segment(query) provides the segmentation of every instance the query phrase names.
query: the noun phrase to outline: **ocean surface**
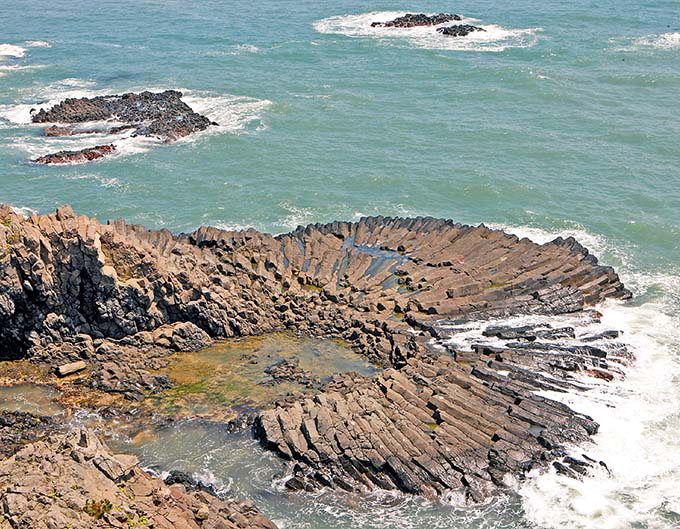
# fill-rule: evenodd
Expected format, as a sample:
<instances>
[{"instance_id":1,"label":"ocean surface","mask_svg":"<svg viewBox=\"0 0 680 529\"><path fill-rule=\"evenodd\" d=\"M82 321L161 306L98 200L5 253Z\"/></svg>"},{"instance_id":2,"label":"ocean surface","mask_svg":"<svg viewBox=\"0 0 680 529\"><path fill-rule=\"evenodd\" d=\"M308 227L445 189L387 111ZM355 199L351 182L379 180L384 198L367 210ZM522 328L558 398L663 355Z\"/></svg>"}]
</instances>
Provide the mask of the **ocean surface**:
<instances>
[{"instance_id":1,"label":"ocean surface","mask_svg":"<svg viewBox=\"0 0 680 529\"><path fill-rule=\"evenodd\" d=\"M69 0L6 0L0 9L0 201L45 214L64 202L101 220L119 218L182 232L207 224L231 229L249 226L278 233L312 222L357 219L364 215L434 215L474 224L481 222L544 242L558 235L574 235L605 263L615 266L636 296L632 302L602 306L606 323L622 330L639 358L623 380L565 399L602 423L590 451L607 462L612 473L575 482L548 471L516 486L512 496L485 506L435 505L409 498L364 498L354 503L331 497L287 499L265 471L243 475L235 490L257 498L265 512L283 528L385 527L430 528L680 528L680 165L680 4L677 0L513 1L424 2L335 0L263 1L101 0L97 3ZM30 110L68 98L166 87L183 90L186 102L221 125L168 146L146 139L120 138L118 155L85 165L50 167L30 165L28 159L61 149L77 149L102 142L101 138L44 138L30 122ZM430 29L370 29L370 23L408 12L458 12L488 31L462 38L440 38ZM215 455L202 468L228 489L238 466L225 463L242 449L215 446ZM197 461L179 453L176 461Z\"/></svg>"}]
</instances>

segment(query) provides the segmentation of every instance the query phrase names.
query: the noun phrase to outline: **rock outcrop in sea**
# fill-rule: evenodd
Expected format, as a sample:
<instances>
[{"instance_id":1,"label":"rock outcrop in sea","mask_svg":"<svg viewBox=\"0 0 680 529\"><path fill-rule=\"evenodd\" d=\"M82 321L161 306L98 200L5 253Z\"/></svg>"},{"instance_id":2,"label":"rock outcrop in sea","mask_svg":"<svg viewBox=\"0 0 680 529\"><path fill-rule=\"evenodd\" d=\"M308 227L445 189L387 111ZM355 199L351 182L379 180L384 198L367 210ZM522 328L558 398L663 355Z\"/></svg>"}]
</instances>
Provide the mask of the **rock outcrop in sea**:
<instances>
[{"instance_id":1,"label":"rock outcrop in sea","mask_svg":"<svg viewBox=\"0 0 680 529\"><path fill-rule=\"evenodd\" d=\"M354 374L337 375L314 395L292 396L259 413L254 430L265 446L291 462L290 489L311 489L324 485L351 490L394 489L434 497L454 490L477 502L505 487L506 477L521 478L530 470L565 458L564 444L584 441L599 428L594 420L538 393L543 390L579 389L573 374L613 376L618 362L627 360L625 350L613 355L596 344L615 336L583 337L566 328L547 324L529 328L489 325L484 336L494 337L495 346L482 341L467 351L449 345L453 326L521 315L598 319L588 308L608 298L631 297L612 268L604 266L572 237L540 245L484 226L471 227L440 219L368 217L358 221L311 225L277 237L252 230L233 232L203 226L191 234L175 235L117 221L104 224L63 207L54 214L23 218L7 206L0 208L0 346L19 355L52 362L84 360L92 365L94 384L139 396L149 387L163 388L164 380L156 380L147 372L171 350L196 350L214 339L258 334L287 329L312 335L345 338L361 354L387 369L373 378ZM568 347L558 340L562 336L576 341ZM569 471L570 461L558 462Z\"/></svg>"},{"instance_id":2,"label":"rock outcrop in sea","mask_svg":"<svg viewBox=\"0 0 680 529\"><path fill-rule=\"evenodd\" d=\"M71 164L82 163L95 160L111 154L117 149L114 144L97 146L76 151L61 151L36 158L31 162L38 164L52 164L56 165L63 164Z\"/></svg>"},{"instance_id":3,"label":"rock outcrop in sea","mask_svg":"<svg viewBox=\"0 0 680 529\"><path fill-rule=\"evenodd\" d=\"M386 27L407 28L423 26L432 26L454 21L458 21L462 20L462 16L455 14L451 14L441 13L432 15L407 13L390 21L384 22L375 22L371 23L371 27Z\"/></svg>"},{"instance_id":4,"label":"rock outcrop in sea","mask_svg":"<svg viewBox=\"0 0 680 529\"><path fill-rule=\"evenodd\" d=\"M455 25L441 28L437 28L437 32L443 35L453 37L457 37L466 36L473 32L483 32L487 31L483 28L467 24L460 25Z\"/></svg>"},{"instance_id":5,"label":"rock outcrop in sea","mask_svg":"<svg viewBox=\"0 0 680 529\"><path fill-rule=\"evenodd\" d=\"M33 114L32 119L33 123L65 123L74 125L93 122L114 123L100 128L80 128L72 126L48 126L43 132L48 136L73 136L83 134L115 134L128 130L132 130L131 136L148 136L170 142L206 129L215 124L206 117L195 112L181 100L182 93L173 89L158 93L146 91L139 93L126 93L121 95L99 96L91 98L69 98L47 110L41 109ZM33 162L46 164L59 163L79 163L113 153L115 146L101 146L76 152L63 151L38 158Z\"/></svg>"}]
</instances>

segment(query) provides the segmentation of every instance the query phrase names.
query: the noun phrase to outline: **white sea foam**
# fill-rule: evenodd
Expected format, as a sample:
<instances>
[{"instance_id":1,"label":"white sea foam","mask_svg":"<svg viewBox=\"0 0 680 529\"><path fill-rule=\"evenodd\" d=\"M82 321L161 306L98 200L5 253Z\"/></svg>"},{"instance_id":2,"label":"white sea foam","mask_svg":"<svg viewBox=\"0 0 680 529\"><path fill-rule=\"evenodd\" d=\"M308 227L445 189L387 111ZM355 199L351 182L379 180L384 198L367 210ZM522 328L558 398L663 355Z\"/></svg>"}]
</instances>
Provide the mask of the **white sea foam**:
<instances>
[{"instance_id":1,"label":"white sea foam","mask_svg":"<svg viewBox=\"0 0 680 529\"><path fill-rule=\"evenodd\" d=\"M404 15L406 12L373 12L364 14L335 16L317 21L313 27L320 33L342 35L361 38L371 37L380 39L386 42L407 42L416 47L431 49L468 51L503 51L508 48L521 48L533 46L537 40L537 34L541 28L521 29L510 29L494 24L481 24L479 20L471 18L464 18L460 21L451 22L435 26L406 28L380 27L371 27L371 22L385 22ZM483 28L485 32L474 32L464 37L446 37L436 32L437 28L456 24L471 24Z\"/></svg>"},{"instance_id":2,"label":"white sea foam","mask_svg":"<svg viewBox=\"0 0 680 529\"><path fill-rule=\"evenodd\" d=\"M257 130L264 128L262 122L264 110L271 106L271 101L252 98L201 91L183 91L183 100L195 111L218 123L218 127L209 127L205 133L223 132L238 133L244 131L250 124L258 123Z\"/></svg>"},{"instance_id":3,"label":"white sea foam","mask_svg":"<svg viewBox=\"0 0 680 529\"><path fill-rule=\"evenodd\" d=\"M33 214L37 214L37 210L25 206L21 206L15 207L16 206L11 206L13 211L17 214L22 215L25 217L28 217Z\"/></svg>"},{"instance_id":4,"label":"white sea foam","mask_svg":"<svg viewBox=\"0 0 680 529\"><path fill-rule=\"evenodd\" d=\"M26 53L26 49L20 46L9 44L0 44L0 57L12 57L19 58L24 57Z\"/></svg>"},{"instance_id":5,"label":"white sea foam","mask_svg":"<svg viewBox=\"0 0 680 529\"><path fill-rule=\"evenodd\" d=\"M614 255L619 262L617 268L626 286L642 299L650 299L640 305L610 301L597 307L603 314L602 322L606 328L624 330L621 339L636 356L636 362L625 369L626 377L609 383L588 381L593 388L587 392L547 395L593 417L602 426L590 445L571 448L575 457L583 453L606 463L612 475L602 468L580 482L558 474L554 469L537 472L519 489L527 517L539 527L569 529L600 527L604 529L643 527L651 529L677 529L680 518L680 454L680 353L680 320L678 308L680 301L680 274L672 272L656 274L640 273L624 256L616 254L606 239L592 234L580 227L557 232L528 227L495 226L541 243L548 242L556 237L573 235L596 255Z\"/></svg>"},{"instance_id":6,"label":"white sea foam","mask_svg":"<svg viewBox=\"0 0 680 529\"><path fill-rule=\"evenodd\" d=\"M680 49L680 32L671 32L663 34L645 36L635 40L634 44L641 47L649 47L661 49L670 49L675 50Z\"/></svg>"},{"instance_id":7,"label":"white sea foam","mask_svg":"<svg viewBox=\"0 0 680 529\"><path fill-rule=\"evenodd\" d=\"M50 48L51 46L50 42L39 40L30 40L23 43L28 47L39 47Z\"/></svg>"}]
</instances>

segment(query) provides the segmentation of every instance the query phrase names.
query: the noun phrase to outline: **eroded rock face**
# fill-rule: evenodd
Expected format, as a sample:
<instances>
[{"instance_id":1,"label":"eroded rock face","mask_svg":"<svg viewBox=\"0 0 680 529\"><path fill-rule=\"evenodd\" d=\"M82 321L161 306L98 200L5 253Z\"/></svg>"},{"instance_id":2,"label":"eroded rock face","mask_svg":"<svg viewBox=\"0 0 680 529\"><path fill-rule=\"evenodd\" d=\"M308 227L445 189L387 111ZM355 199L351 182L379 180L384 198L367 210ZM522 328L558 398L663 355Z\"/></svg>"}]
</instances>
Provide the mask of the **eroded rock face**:
<instances>
[{"instance_id":1,"label":"eroded rock face","mask_svg":"<svg viewBox=\"0 0 680 529\"><path fill-rule=\"evenodd\" d=\"M135 456L115 455L89 430L77 429L67 435L57 436L25 446L11 457L0 462L0 501L3 507L3 523L10 527L30 527L36 529L60 529L66 527L108 528L134 526L147 526L181 529L199 528L208 529L276 529L275 525L261 514L252 503L228 499L222 500L202 490L189 490L181 484L169 486L140 469Z\"/></svg>"},{"instance_id":2,"label":"eroded rock face","mask_svg":"<svg viewBox=\"0 0 680 529\"><path fill-rule=\"evenodd\" d=\"M76 151L61 151L36 158L32 162L38 164L53 165L76 164L83 163L99 159L112 154L117 150L114 144L97 146Z\"/></svg>"},{"instance_id":3,"label":"eroded rock face","mask_svg":"<svg viewBox=\"0 0 680 529\"><path fill-rule=\"evenodd\" d=\"M453 37L459 37L466 36L473 32L483 32L487 31L483 28L467 24L461 25L455 25L441 28L437 28L437 32L443 35Z\"/></svg>"},{"instance_id":4,"label":"eroded rock face","mask_svg":"<svg viewBox=\"0 0 680 529\"><path fill-rule=\"evenodd\" d=\"M80 123L112 120L133 124L135 129L133 135L155 136L165 140L172 141L207 128L212 124L209 119L195 112L181 100L182 93L174 90L167 90L160 93L146 92L107 96L99 96L92 98L69 98L48 110L41 109L31 117L34 123ZM49 126L45 131L47 135L66 135L77 130ZM88 129L87 133L106 132L119 132L131 126L125 125L107 129Z\"/></svg>"},{"instance_id":5,"label":"eroded rock face","mask_svg":"<svg viewBox=\"0 0 680 529\"><path fill-rule=\"evenodd\" d=\"M612 268L603 266L573 239L559 239L542 245L482 226L470 227L439 219L367 217L355 223L342 222L304 227L276 237L251 230L235 232L203 227L188 235L174 235L165 230L153 231L119 221L104 225L64 207L52 215L21 217L5 206L0 209L0 346L40 358L78 359L88 355L105 371L93 378L103 389L130 380L132 396L162 383L120 369L121 363L141 370L160 362L179 332L178 350L196 347L213 338L259 334L288 328L311 334L342 337L368 358L392 369L371 379L357 375L338 376L316 397L293 397L260 414L256 431L266 446L296 463L291 488L309 488L322 484L352 489L385 488L435 496L454 489L477 501L502 487L505 475L518 476L561 455L561 444L582 441L598 429L593 420L536 394L536 390L577 388L572 373L613 373L607 353L597 342L608 337L582 337L582 343L564 345L553 340L572 337L573 330L549 325L531 329L489 327L485 336L507 339L501 348L481 341L466 352L447 346L447 322L456 324L519 315L576 315L606 298L630 297ZM282 376L305 376L292 366L280 366Z\"/></svg>"},{"instance_id":6,"label":"eroded rock face","mask_svg":"<svg viewBox=\"0 0 680 529\"><path fill-rule=\"evenodd\" d=\"M460 21L462 16L455 14L451 14L441 13L433 15L408 13L391 21L385 22L374 22L370 25L373 27L388 27L407 28L421 26L432 26L454 21Z\"/></svg>"}]
</instances>

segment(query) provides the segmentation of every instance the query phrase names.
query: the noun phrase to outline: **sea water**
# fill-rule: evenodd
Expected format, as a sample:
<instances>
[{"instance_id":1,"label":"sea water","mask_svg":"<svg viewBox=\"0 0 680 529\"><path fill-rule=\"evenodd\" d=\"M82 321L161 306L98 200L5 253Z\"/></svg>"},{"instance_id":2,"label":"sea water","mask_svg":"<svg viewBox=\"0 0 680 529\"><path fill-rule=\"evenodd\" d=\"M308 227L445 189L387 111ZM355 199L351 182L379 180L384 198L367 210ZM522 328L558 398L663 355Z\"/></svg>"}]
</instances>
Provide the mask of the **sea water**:
<instances>
[{"instance_id":1,"label":"sea water","mask_svg":"<svg viewBox=\"0 0 680 529\"><path fill-rule=\"evenodd\" d=\"M266 472L257 486L277 493L254 495L266 513L284 527L608 527L671 528L680 526L680 243L680 126L677 101L680 90L680 6L675 0L462 2L385 1L361 2L357 0L278 2L103 0L95 5L84 1L6 0L0 10L0 200L26 212L49 212L62 202L101 220L120 217L149 226L187 232L204 223L234 229L249 226L277 233L311 222L358 219L363 215L434 215L474 224L481 222L544 242L558 235L574 235L607 264L615 266L636 296L631 302L602 305L606 324L620 330L638 358L624 378L586 393L561 397L602 424L588 450L607 462L612 475L598 474L577 483L548 470L516 486L514 495L481 507L431 504L411 498L355 499L286 495ZM186 102L220 125L168 146L146 138L45 138L30 120L30 110L72 97L166 88L182 89ZM407 12L457 12L486 31L459 38L439 38L433 28L373 29L369 25ZM107 140L120 145L116 156L89 164L54 167L30 165L27 160L55 150L82 148ZM230 456L218 450L210 461L194 463L248 496L247 476L225 463ZM195 449L187 439L185 461Z\"/></svg>"}]
</instances>

